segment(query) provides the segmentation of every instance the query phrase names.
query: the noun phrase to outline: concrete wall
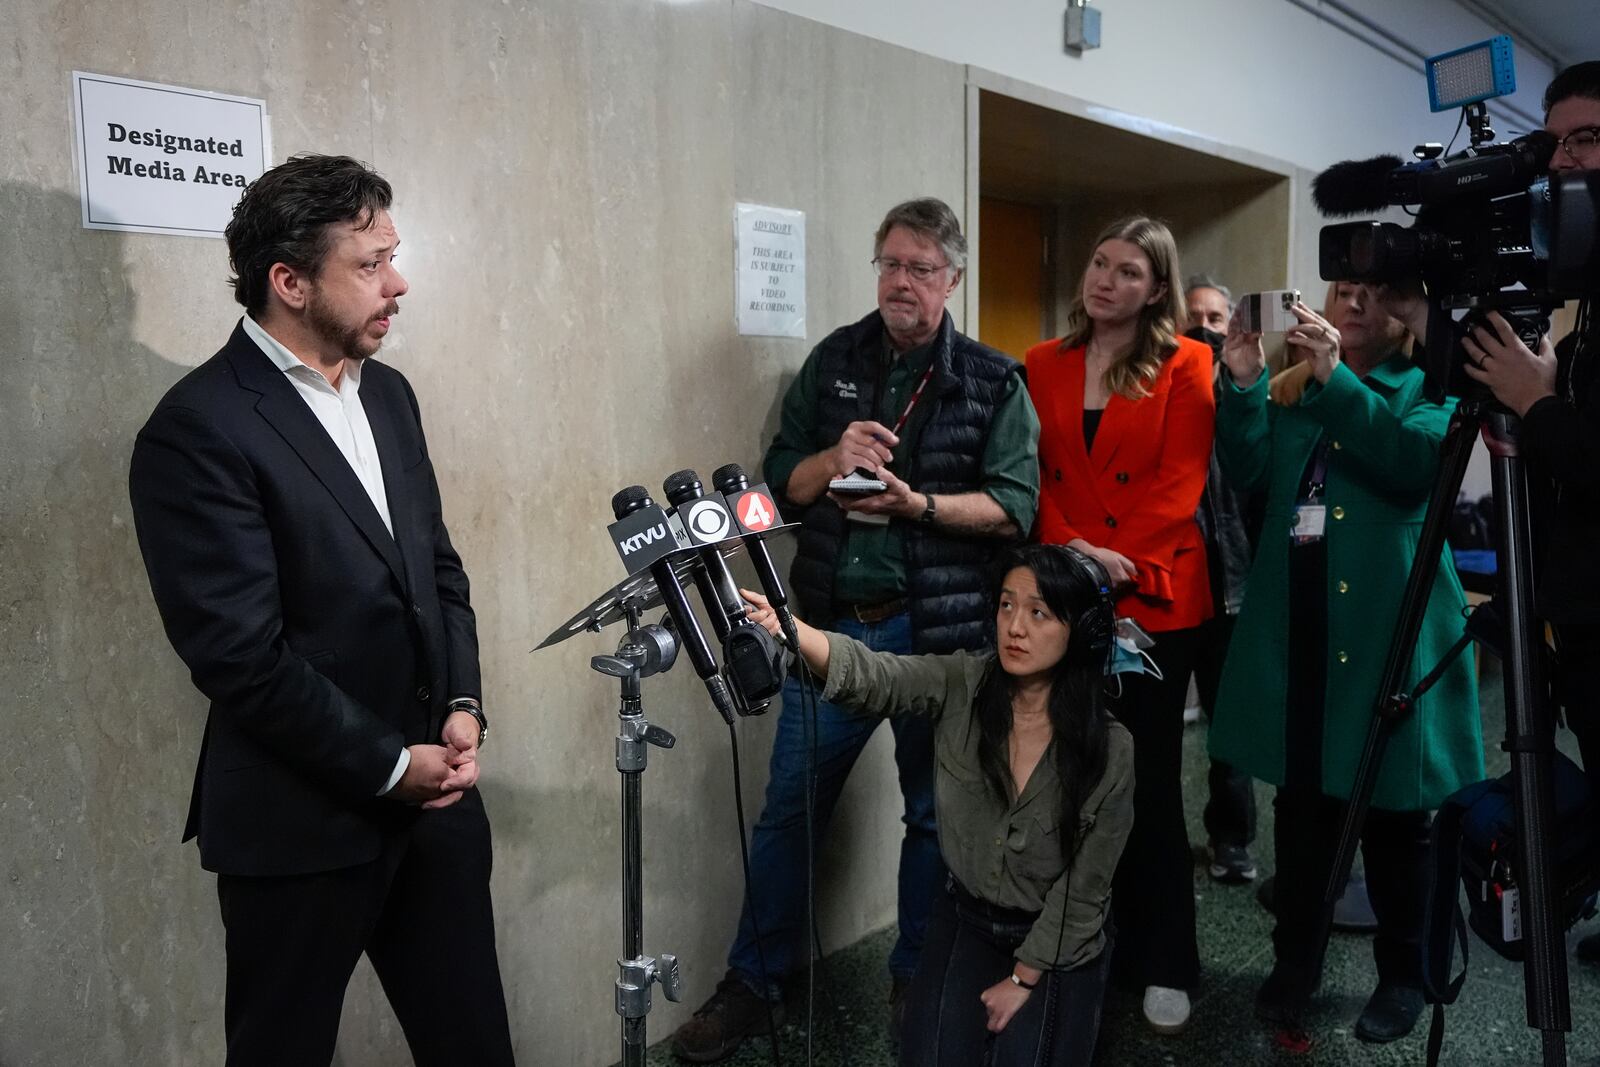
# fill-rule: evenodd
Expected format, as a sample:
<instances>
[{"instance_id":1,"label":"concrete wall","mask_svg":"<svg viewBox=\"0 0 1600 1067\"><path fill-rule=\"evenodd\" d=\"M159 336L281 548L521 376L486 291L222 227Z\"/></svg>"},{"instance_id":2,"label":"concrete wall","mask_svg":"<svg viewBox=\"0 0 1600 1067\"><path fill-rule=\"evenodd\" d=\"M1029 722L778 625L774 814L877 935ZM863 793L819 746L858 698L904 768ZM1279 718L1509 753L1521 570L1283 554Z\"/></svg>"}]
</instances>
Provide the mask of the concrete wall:
<instances>
[{"instance_id":1,"label":"concrete wall","mask_svg":"<svg viewBox=\"0 0 1600 1067\"><path fill-rule=\"evenodd\" d=\"M1449 140L1457 115L1432 115L1421 68L1385 55L1290 0L1093 0L1102 15L1102 47L1074 58L1063 50L1065 0L756 0L765 4L938 57L975 66L1137 117L1159 135L1166 126L1318 170L1335 160L1405 152L1420 140ZM1450 0L1344 0L1354 12L1425 54L1438 54L1502 32ZM1539 97L1553 72L1547 57L1519 44L1516 55L1519 90L1512 102L1522 115L1540 121ZM1500 131L1528 129L1530 120L1491 103ZM1328 5L1313 4L1327 19L1354 27Z\"/></svg>"},{"instance_id":2,"label":"concrete wall","mask_svg":"<svg viewBox=\"0 0 1600 1067\"><path fill-rule=\"evenodd\" d=\"M963 203L963 69L739 0L679 5L633 0L548 0L535 4L382 0L341 3L25 0L7 6L10 42L0 52L0 219L0 655L9 689L0 783L0 1064L200 1064L220 1061L222 951L212 878L178 840L205 709L161 634L133 539L125 485L131 438L164 389L221 345L236 318L221 241L80 230L70 143L69 72L77 68L266 98L279 159L300 151L346 152L370 160L394 182L409 294L382 357L408 373L421 399L450 523L475 584L493 737L485 753L483 789L495 828L500 947L519 1052L524 1064L601 1064L617 1058L611 987L620 940L614 684L587 670L588 656L615 647L616 631L528 655L543 635L621 575L603 532L613 490L688 466L756 465L775 424L776 400L812 342L872 307L871 232L889 203L924 192ZM686 668L646 686L651 717L680 735L676 750L654 754L646 781L647 951L680 953L695 1003L719 978L741 900L726 732ZM899 809L888 746L880 738L861 763L826 851L822 928L830 948L891 920ZM732 326L732 210L740 199L807 211L808 340L742 340ZM364 965L348 999L341 1064L403 1063L403 1039ZM759 811L772 719L743 724L747 803ZM651 1034L662 1037L693 1008L657 999Z\"/></svg>"}]
</instances>

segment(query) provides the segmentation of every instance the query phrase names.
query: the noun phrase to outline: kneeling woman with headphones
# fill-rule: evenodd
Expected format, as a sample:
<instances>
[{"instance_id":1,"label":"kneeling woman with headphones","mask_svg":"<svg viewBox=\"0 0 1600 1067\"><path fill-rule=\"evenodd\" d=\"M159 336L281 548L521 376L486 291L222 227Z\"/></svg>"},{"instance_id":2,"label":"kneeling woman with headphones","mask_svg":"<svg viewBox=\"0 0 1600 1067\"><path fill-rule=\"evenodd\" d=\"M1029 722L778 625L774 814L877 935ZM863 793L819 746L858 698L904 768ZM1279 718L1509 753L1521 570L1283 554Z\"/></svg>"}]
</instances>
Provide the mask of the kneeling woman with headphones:
<instances>
[{"instance_id":1,"label":"kneeling woman with headphones","mask_svg":"<svg viewBox=\"0 0 1600 1067\"><path fill-rule=\"evenodd\" d=\"M826 685L821 698L867 715L926 714L936 722L936 806L941 852L950 871L946 892L936 900L908 1007L900 1062L918 1067L1088 1064L1096 1041L1112 940L1107 920L1112 877L1132 823L1132 743L1128 732L1105 712L1103 690L1115 625L1108 578L1096 560L1061 546L1026 545L1010 549L1002 558L995 591L996 651L914 656L875 652L850 638L797 623L801 658ZM746 591L754 621L777 635L779 624L763 596Z\"/></svg>"}]
</instances>

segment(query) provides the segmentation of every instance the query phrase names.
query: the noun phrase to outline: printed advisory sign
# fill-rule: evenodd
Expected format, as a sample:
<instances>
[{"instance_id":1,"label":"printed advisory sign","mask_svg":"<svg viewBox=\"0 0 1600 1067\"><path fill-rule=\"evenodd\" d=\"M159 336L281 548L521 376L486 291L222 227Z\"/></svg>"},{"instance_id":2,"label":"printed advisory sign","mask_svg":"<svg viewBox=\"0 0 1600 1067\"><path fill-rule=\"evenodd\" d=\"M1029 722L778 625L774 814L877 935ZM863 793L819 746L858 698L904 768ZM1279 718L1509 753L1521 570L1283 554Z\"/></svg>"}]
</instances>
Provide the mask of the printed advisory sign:
<instances>
[{"instance_id":1,"label":"printed advisory sign","mask_svg":"<svg viewBox=\"0 0 1600 1067\"><path fill-rule=\"evenodd\" d=\"M738 334L802 338L805 334L805 223L804 212L744 203L736 204L736 289Z\"/></svg>"},{"instance_id":2,"label":"printed advisory sign","mask_svg":"<svg viewBox=\"0 0 1600 1067\"><path fill-rule=\"evenodd\" d=\"M88 228L220 238L244 187L264 171L270 152L266 107L262 100L76 71L72 75L73 106L76 122L74 143L79 175L83 226Z\"/></svg>"}]
</instances>

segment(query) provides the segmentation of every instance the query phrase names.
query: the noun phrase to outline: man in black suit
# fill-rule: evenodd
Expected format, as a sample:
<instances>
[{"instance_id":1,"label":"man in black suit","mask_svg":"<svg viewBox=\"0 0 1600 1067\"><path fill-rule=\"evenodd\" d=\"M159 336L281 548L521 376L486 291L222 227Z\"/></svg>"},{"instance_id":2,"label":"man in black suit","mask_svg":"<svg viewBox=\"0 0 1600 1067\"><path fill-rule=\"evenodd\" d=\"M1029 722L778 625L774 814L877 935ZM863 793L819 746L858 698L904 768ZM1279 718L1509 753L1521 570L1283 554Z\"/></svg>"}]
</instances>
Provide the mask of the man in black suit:
<instances>
[{"instance_id":1,"label":"man in black suit","mask_svg":"<svg viewBox=\"0 0 1600 1067\"><path fill-rule=\"evenodd\" d=\"M202 866L216 873L227 950L226 1026L229 1064L329 1064L347 982L362 952L369 956L420 1065L513 1063L489 898L491 835L475 782L487 723L482 711L477 642L466 574L447 534L415 396L403 375L373 359L408 287L396 268L390 185L365 165L345 157L301 156L264 173L244 194L226 231L237 299L247 311L224 348L169 390L137 437L129 476L138 539L166 633L210 705L184 840L198 835Z\"/></svg>"}]
</instances>

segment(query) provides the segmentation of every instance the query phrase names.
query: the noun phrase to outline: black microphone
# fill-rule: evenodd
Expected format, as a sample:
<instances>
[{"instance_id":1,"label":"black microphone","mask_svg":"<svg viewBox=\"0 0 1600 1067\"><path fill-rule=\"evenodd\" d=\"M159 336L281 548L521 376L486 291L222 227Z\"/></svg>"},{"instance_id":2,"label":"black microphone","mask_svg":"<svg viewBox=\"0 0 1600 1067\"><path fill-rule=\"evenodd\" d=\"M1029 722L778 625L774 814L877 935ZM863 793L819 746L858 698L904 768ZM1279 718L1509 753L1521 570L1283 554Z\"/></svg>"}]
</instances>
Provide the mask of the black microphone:
<instances>
[{"instance_id":1,"label":"black microphone","mask_svg":"<svg viewBox=\"0 0 1600 1067\"><path fill-rule=\"evenodd\" d=\"M708 608L721 617L712 619L720 637L725 640L732 626L745 619L748 609L739 595L732 574L715 543L729 538L734 532L731 517L724 502L706 495L696 472L686 468L664 479L663 490L692 542L701 546L697 557L703 566L696 569L695 579Z\"/></svg>"},{"instance_id":2,"label":"black microphone","mask_svg":"<svg viewBox=\"0 0 1600 1067\"><path fill-rule=\"evenodd\" d=\"M1537 129L1508 143L1473 147L1444 159L1403 163L1398 156L1384 155L1365 160L1335 163L1313 179L1312 198L1319 211L1326 216L1347 216L1374 213L1390 206L1437 203L1468 194L1490 198L1524 190L1537 178L1544 174L1557 145L1554 136Z\"/></svg>"},{"instance_id":3,"label":"black microphone","mask_svg":"<svg viewBox=\"0 0 1600 1067\"><path fill-rule=\"evenodd\" d=\"M744 533L741 537L767 599L775 611L790 648L798 653L798 637L792 614L789 610L786 592L763 539L757 533ZM739 513L740 495L752 490L744 469L736 463L730 463L713 472L713 485L732 505L736 523L746 528L752 527L751 519ZM781 521L768 493L761 492L753 502L762 513L754 518L763 526L778 525Z\"/></svg>"},{"instance_id":4,"label":"black microphone","mask_svg":"<svg viewBox=\"0 0 1600 1067\"><path fill-rule=\"evenodd\" d=\"M785 675L782 653L771 635L748 620L748 609L717 544L734 534L734 525L725 500L718 495L707 495L696 472L684 469L668 477L662 486L690 540L701 545L696 579L723 645L726 671L743 714L759 714L781 690Z\"/></svg>"},{"instance_id":5,"label":"black microphone","mask_svg":"<svg viewBox=\"0 0 1600 1067\"><path fill-rule=\"evenodd\" d=\"M652 563L649 569L697 674L704 683L716 709L731 726L737 708L725 681L719 673L716 661L690 605L670 559L664 557ZM640 510L657 507L643 486L634 485L619 491L612 499L613 516L619 520Z\"/></svg>"},{"instance_id":6,"label":"black microphone","mask_svg":"<svg viewBox=\"0 0 1600 1067\"><path fill-rule=\"evenodd\" d=\"M1339 162L1329 167L1314 178L1312 185L1312 199L1318 210L1325 216L1347 216L1379 212L1395 203L1390 199L1391 176L1402 164L1402 159L1393 155L1381 155L1368 160Z\"/></svg>"}]
</instances>

